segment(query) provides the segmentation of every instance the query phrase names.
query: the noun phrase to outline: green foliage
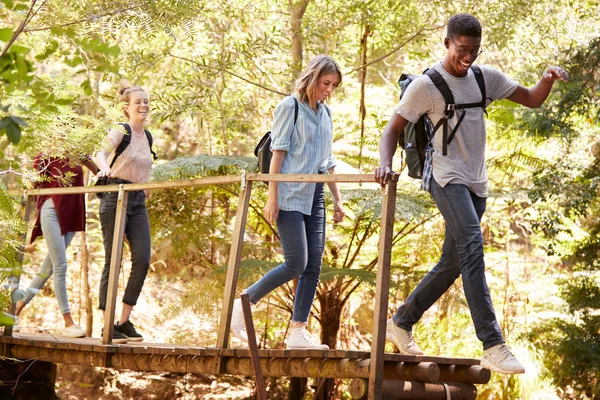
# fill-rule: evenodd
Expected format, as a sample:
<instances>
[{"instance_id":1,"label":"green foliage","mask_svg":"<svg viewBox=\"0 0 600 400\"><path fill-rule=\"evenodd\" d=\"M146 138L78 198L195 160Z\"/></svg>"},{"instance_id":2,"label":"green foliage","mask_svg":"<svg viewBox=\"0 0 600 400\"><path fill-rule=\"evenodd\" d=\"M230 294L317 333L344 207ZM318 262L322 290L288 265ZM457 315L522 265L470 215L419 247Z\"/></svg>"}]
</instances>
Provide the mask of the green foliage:
<instances>
[{"instance_id":1,"label":"green foliage","mask_svg":"<svg viewBox=\"0 0 600 400\"><path fill-rule=\"evenodd\" d=\"M13 283L12 277L21 273L17 263L17 256L21 250L21 236L24 235L28 228L26 224L15 209L15 199L8 194L6 186L0 183L0 281L4 286L4 283ZM7 288L3 286L0 289L0 310L6 310L10 302L10 293L15 288ZM5 322L3 317L0 321Z\"/></svg>"}]
</instances>

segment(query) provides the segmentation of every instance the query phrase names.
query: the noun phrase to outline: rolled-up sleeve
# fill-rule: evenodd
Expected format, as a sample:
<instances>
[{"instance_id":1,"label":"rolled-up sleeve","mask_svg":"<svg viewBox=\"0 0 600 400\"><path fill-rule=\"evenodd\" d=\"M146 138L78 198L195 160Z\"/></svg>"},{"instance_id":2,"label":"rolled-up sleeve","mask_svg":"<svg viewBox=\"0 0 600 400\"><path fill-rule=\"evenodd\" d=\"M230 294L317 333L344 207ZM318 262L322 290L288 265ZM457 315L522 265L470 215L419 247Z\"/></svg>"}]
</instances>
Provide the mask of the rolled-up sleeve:
<instances>
[{"instance_id":1,"label":"rolled-up sleeve","mask_svg":"<svg viewBox=\"0 0 600 400\"><path fill-rule=\"evenodd\" d=\"M291 138L294 128L294 101L291 97L287 97L279 103L275 109L273 124L271 131L271 150L273 151L278 150L289 151L290 148Z\"/></svg>"},{"instance_id":2,"label":"rolled-up sleeve","mask_svg":"<svg viewBox=\"0 0 600 400\"><path fill-rule=\"evenodd\" d=\"M328 158L326 166L326 170L328 170L337 166L337 160L333 154L330 154L329 158Z\"/></svg>"}]
</instances>

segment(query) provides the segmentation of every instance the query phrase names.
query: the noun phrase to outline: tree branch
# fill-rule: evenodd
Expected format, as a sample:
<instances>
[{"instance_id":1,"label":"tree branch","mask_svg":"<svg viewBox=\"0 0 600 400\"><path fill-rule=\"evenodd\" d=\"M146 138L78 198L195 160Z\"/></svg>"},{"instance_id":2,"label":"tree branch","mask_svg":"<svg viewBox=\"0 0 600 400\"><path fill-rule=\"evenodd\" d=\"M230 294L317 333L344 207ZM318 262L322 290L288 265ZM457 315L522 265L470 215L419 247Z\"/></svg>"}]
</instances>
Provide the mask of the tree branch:
<instances>
[{"instance_id":1,"label":"tree branch","mask_svg":"<svg viewBox=\"0 0 600 400\"><path fill-rule=\"evenodd\" d=\"M231 75L241 80L250 84L261 88L268 91L284 96L288 96L289 94L278 91L267 87L258 83L249 80L228 70L211 67L201 64L195 61L188 58L183 57L168 53L168 55L174 58L186 61L194 64L203 69L212 70L226 73Z\"/></svg>"},{"instance_id":2,"label":"tree branch","mask_svg":"<svg viewBox=\"0 0 600 400\"><path fill-rule=\"evenodd\" d=\"M25 17L22 21L17 29L13 34L10 40L6 44L4 48L0 54L0 57L4 56L8 51L8 50L16 40L25 27L30 21L32 17L32 12L34 16L39 9L33 13L33 10L37 1L38 0L31 0L31 3ZM45 0L42 5L47 1Z\"/></svg>"},{"instance_id":3,"label":"tree branch","mask_svg":"<svg viewBox=\"0 0 600 400\"><path fill-rule=\"evenodd\" d=\"M110 16L142 7L142 5L137 5L128 8L122 9L117 10L103 14L99 14L91 16L91 17L71 22L63 24L59 24L40 28L23 30L24 33L34 32L48 30L53 28L69 26L91 21L95 19L107 16Z\"/></svg>"},{"instance_id":4,"label":"tree branch","mask_svg":"<svg viewBox=\"0 0 600 400\"><path fill-rule=\"evenodd\" d=\"M431 28L423 28L411 36L402 43L388 53L384 55L361 66L347 72L344 74L347 75L359 71L368 67L368 66L378 62L390 56L401 49L414 39L419 36L424 32L438 30L444 26L436 26Z\"/></svg>"}]
</instances>

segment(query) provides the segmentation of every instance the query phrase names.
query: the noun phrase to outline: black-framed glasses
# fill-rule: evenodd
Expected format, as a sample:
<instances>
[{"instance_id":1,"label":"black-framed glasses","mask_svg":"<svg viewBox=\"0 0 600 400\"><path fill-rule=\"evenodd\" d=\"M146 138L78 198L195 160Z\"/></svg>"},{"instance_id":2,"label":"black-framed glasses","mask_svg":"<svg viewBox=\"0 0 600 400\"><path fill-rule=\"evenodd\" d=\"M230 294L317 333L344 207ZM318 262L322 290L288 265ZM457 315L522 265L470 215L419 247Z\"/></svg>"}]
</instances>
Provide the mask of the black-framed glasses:
<instances>
[{"instance_id":1,"label":"black-framed glasses","mask_svg":"<svg viewBox=\"0 0 600 400\"><path fill-rule=\"evenodd\" d=\"M470 50L466 48L463 46L458 45L452 38L448 37L448 38L455 46L462 57L467 56L465 55L470 54L474 59L478 57L483 51L483 49L477 50Z\"/></svg>"}]
</instances>

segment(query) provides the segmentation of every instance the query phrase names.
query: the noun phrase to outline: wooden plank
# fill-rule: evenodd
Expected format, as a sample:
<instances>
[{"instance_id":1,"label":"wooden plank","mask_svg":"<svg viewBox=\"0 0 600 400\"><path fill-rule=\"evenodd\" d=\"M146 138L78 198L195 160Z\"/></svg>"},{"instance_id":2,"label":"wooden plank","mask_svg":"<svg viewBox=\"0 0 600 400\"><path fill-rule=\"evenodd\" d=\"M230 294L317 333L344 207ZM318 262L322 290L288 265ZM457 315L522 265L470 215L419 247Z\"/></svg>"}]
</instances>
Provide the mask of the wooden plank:
<instances>
[{"instance_id":1,"label":"wooden plank","mask_svg":"<svg viewBox=\"0 0 600 400\"><path fill-rule=\"evenodd\" d=\"M233 304L237 282L246 225L249 202L252 190L252 181L242 182L233 233L226 278L224 293L224 297L217 339L217 348L224 348L228 347L231 318ZM221 373L223 368L220 358L215 358L215 373Z\"/></svg>"},{"instance_id":2,"label":"wooden plank","mask_svg":"<svg viewBox=\"0 0 600 400\"><path fill-rule=\"evenodd\" d=\"M118 287L118 280L121 267L121 263L123 248L125 224L128 199L128 192L125 191L123 185L119 185L118 199L117 199L115 220L114 231L111 254L111 260L108 285L106 309L104 313L104 325L102 341L103 344L111 344L112 342L115 315L116 299Z\"/></svg>"},{"instance_id":3,"label":"wooden plank","mask_svg":"<svg viewBox=\"0 0 600 400\"><path fill-rule=\"evenodd\" d=\"M257 396L259 400L267 400L266 385L263 377L260 359L258 352L258 348L256 340L256 335L253 322L251 309L248 294L242 294L241 297L242 309L244 317L244 321L248 337L248 341L256 385Z\"/></svg>"},{"instance_id":4,"label":"wooden plank","mask_svg":"<svg viewBox=\"0 0 600 400\"><path fill-rule=\"evenodd\" d=\"M239 183L241 179L241 175L233 175L231 176L226 176L210 177L159 182L153 182L124 184L124 191L153 190L204 186ZM83 186L73 187L37 189L27 190L26 194L31 197L52 195L69 194L95 193L112 192L118 192L121 185L105 185L103 186ZM19 195L22 191L10 191L11 194Z\"/></svg>"},{"instance_id":5,"label":"wooden plank","mask_svg":"<svg viewBox=\"0 0 600 400\"><path fill-rule=\"evenodd\" d=\"M383 368L387 315L389 292L390 268L396 197L396 191L398 175L394 174L383 189L383 197L377 275L376 298L373 321L373 337L369 375L369 383L368 398L371 400L380 400L382 396Z\"/></svg>"},{"instance_id":6,"label":"wooden plank","mask_svg":"<svg viewBox=\"0 0 600 400\"><path fill-rule=\"evenodd\" d=\"M17 251L17 264L19 268L23 268L22 267L24 256L25 241L26 241L28 230L26 230L21 236L20 240L20 244ZM25 207L23 215L23 219L28 225L31 212L33 205L33 197L28 195L26 191L25 193L26 198L25 203ZM12 277L8 277L8 282L13 283L17 285L17 287L10 290L10 293L18 288L20 281L20 272L19 275ZM3 335L8 337L12 336L13 330L13 326L6 326L3 331ZM16 303L12 303L12 296L10 296L11 300L10 310L10 314L14 316L16 308Z\"/></svg>"},{"instance_id":7,"label":"wooden plank","mask_svg":"<svg viewBox=\"0 0 600 400\"><path fill-rule=\"evenodd\" d=\"M245 177L249 181L259 181L290 182L307 182L316 183L320 182L357 183L359 182L364 183L371 183L376 184L374 174L334 174L330 175L326 174L264 174L250 173Z\"/></svg>"}]
</instances>

